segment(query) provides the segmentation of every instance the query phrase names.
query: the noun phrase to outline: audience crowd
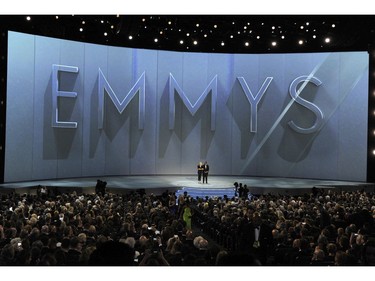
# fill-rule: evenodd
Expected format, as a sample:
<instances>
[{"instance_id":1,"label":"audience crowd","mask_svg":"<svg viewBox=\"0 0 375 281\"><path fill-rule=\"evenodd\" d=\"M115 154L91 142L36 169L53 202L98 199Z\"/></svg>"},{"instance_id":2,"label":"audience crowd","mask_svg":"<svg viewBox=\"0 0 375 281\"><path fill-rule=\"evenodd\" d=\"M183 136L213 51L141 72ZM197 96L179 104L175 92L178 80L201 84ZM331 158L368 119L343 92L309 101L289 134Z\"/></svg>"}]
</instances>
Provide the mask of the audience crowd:
<instances>
[{"instance_id":1,"label":"audience crowd","mask_svg":"<svg viewBox=\"0 0 375 281\"><path fill-rule=\"evenodd\" d=\"M362 191L334 191L314 190L301 196L267 194L249 197L246 191L234 196L193 198L186 192L176 197L176 193L167 190L160 195L147 194L143 191L133 191L126 194L116 194L104 191L93 194L59 193L40 187L37 194L2 194L0 204L0 266L89 266L112 265L147 266L218 266L233 265L354 266L375 265L375 194Z\"/></svg>"}]
</instances>

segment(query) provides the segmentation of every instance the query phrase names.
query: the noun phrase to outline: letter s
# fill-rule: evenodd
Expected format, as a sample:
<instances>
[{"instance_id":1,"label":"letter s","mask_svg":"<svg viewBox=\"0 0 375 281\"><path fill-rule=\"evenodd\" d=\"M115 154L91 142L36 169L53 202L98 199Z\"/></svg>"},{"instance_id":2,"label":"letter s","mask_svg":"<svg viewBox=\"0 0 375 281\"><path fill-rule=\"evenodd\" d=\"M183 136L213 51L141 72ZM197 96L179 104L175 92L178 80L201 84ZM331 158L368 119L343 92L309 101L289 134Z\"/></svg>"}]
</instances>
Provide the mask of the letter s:
<instances>
[{"instance_id":1,"label":"letter s","mask_svg":"<svg viewBox=\"0 0 375 281\"><path fill-rule=\"evenodd\" d=\"M320 129L323 124L324 116L322 112L319 107L312 103L300 97L301 90L303 90L307 83L311 82L317 86L321 85L322 83L318 78L314 77L304 76L300 76L295 79L290 85L289 90L290 95L296 102L312 111L316 117L315 123L309 128L303 128L296 125L293 121L289 121L288 123L294 131L304 134L309 134L314 133ZM301 82L305 82L298 91L297 92L297 87Z\"/></svg>"}]
</instances>

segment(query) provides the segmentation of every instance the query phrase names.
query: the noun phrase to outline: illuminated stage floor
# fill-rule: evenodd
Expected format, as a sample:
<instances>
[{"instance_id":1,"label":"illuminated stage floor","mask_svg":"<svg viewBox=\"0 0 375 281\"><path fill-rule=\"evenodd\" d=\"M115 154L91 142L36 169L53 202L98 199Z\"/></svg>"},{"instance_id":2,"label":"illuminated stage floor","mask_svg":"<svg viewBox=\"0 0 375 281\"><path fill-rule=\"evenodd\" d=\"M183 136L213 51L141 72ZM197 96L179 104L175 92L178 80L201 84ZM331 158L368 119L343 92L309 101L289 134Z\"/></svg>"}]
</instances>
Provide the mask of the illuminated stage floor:
<instances>
[{"instance_id":1,"label":"illuminated stage floor","mask_svg":"<svg viewBox=\"0 0 375 281\"><path fill-rule=\"evenodd\" d=\"M355 190L364 189L372 192L375 188L373 183L339 181L304 179L264 177L224 176L209 176L207 184L198 183L196 175L167 175L163 176L117 176L81 178L35 181L28 182L6 183L0 185L0 193L5 192L30 193L35 191L37 186L41 185L53 188L57 188L62 192L70 192L74 190L84 193L94 193L97 179L107 182L107 192L122 193L134 190L144 189L148 193L160 194L165 191L175 191L179 193L186 191L193 196L221 196L224 194L234 196L233 187L234 182L246 184L252 194L264 194L268 193L277 194L302 194L311 191L312 187L340 190Z\"/></svg>"}]
</instances>

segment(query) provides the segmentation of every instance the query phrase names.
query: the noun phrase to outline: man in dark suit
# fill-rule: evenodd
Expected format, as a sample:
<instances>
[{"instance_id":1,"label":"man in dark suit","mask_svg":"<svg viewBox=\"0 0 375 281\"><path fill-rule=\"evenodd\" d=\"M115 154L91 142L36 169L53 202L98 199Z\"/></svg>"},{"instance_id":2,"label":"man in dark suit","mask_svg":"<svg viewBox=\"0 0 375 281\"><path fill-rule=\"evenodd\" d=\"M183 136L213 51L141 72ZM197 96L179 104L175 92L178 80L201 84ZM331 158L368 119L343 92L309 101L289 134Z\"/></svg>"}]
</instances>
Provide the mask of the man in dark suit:
<instances>
[{"instance_id":1,"label":"man in dark suit","mask_svg":"<svg viewBox=\"0 0 375 281\"><path fill-rule=\"evenodd\" d=\"M208 180L209 166L207 163L207 161L205 161L203 168L203 183L206 183L204 182L208 183L207 180Z\"/></svg>"},{"instance_id":2,"label":"man in dark suit","mask_svg":"<svg viewBox=\"0 0 375 281\"><path fill-rule=\"evenodd\" d=\"M82 246L78 238L78 237L75 236L70 239L70 247L66 255L66 265L71 266L75 266L80 265L80 258L81 254Z\"/></svg>"}]
</instances>

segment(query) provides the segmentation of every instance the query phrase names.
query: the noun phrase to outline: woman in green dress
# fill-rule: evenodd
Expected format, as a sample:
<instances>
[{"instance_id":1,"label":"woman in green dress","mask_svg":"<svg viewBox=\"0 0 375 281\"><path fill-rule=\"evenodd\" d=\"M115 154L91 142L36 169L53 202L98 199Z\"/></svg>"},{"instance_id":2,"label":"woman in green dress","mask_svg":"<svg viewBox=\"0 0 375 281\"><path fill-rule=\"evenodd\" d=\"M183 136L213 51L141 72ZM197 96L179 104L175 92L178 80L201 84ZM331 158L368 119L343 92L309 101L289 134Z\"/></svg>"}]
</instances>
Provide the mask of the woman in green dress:
<instances>
[{"instance_id":1,"label":"woman in green dress","mask_svg":"<svg viewBox=\"0 0 375 281\"><path fill-rule=\"evenodd\" d=\"M191 223L192 211L189 205L190 204L186 204L183 211L183 220L186 224L186 228L187 230L191 230L192 229L191 227Z\"/></svg>"}]
</instances>

